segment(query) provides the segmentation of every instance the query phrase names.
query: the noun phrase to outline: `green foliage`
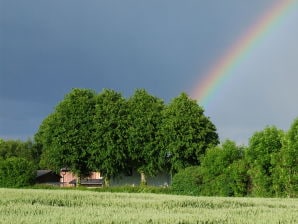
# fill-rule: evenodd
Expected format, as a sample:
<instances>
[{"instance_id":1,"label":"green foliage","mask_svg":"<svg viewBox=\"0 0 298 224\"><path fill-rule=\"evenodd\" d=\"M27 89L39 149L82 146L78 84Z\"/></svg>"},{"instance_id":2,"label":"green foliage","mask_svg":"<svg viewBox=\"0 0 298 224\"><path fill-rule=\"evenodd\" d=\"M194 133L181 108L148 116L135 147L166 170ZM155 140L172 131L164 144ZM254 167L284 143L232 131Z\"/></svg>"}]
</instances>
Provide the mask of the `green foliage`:
<instances>
[{"instance_id":1,"label":"green foliage","mask_svg":"<svg viewBox=\"0 0 298 224\"><path fill-rule=\"evenodd\" d=\"M283 146L282 142L284 133L280 130L273 126L274 127L267 127L262 131L254 133L252 137L249 142L249 146L246 152L245 156L249 166L248 172L252 181L251 191L250 193L255 196L270 196L274 195L273 183L274 183L272 171L274 170L274 161L275 155L279 153Z\"/></svg>"},{"instance_id":2,"label":"green foliage","mask_svg":"<svg viewBox=\"0 0 298 224\"><path fill-rule=\"evenodd\" d=\"M218 140L215 127L203 113L203 109L195 101L190 99L186 94L182 94L174 100L166 109L162 100L149 94L144 90L136 90L133 96L126 100L120 94L110 90L105 90L97 96L91 90L73 89L58 105L53 113L44 120L35 136L36 148L44 148L40 164L44 168L50 168L57 171L62 167L67 167L80 176L85 175L92 170L98 170L109 179L130 168L136 169L141 173L142 181L146 182L146 175L153 176L160 171L167 168L174 171L193 165L198 165L200 157L208 148L217 144Z\"/></svg>"},{"instance_id":3,"label":"green foliage","mask_svg":"<svg viewBox=\"0 0 298 224\"><path fill-rule=\"evenodd\" d=\"M95 110L95 94L93 91L85 89L73 89L58 105L53 113L44 121L36 135L37 142L44 145L45 152L42 160L44 164L56 170L56 171L62 167L68 167L76 174L80 177L86 175L91 171L88 165L88 161L90 157L89 148L93 141L91 133L92 133L94 128L93 121Z\"/></svg>"},{"instance_id":4,"label":"green foliage","mask_svg":"<svg viewBox=\"0 0 298 224\"><path fill-rule=\"evenodd\" d=\"M171 103L167 106L163 112L163 121L160 133L160 138L163 145L164 149L169 157L169 165L171 170L175 172L180 170L189 166L196 166L200 164L200 158L209 147L213 147L219 143L218 137L215 126L211 122L203 113L203 109L198 105L196 101L191 99L183 92L181 95L173 99Z\"/></svg>"},{"instance_id":5,"label":"green foliage","mask_svg":"<svg viewBox=\"0 0 298 224\"><path fill-rule=\"evenodd\" d=\"M0 144L0 187L21 187L33 184L35 180L36 174L36 170L38 167L41 152L36 148L34 143L30 139L26 141L14 140L7 140L5 141L1 139Z\"/></svg>"},{"instance_id":6,"label":"green foliage","mask_svg":"<svg viewBox=\"0 0 298 224\"><path fill-rule=\"evenodd\" d=\"M225 169L225 176L226 174L228 181L229 179L228 187L229 185L229 191L230 195L237 196L237 197L241 196L245 196L248 195L250 184L250 180L249 176L247 172L248 168L247 162L243 159L240 159L235 161Z\"/></svg>"},{"instance_id":7,"label":"green foliage","mask_svg":"<svg viewBox=\"0 0 298 224\"><path fill-rule=\"evenodd\" d=\"M40 159L41 150L37 148L36 147L35 145L30 139L26 141L14 140L7 140L5 141L1 139L0 148L0 158L5 159L13 157L17 157L24 158L35 163L36 164L38 164Z\"/></svg>"},{"instance_id":8,"label":"green foliage","mask_svg":"<svg viewBox=\"0 0 298 224\"><path fill-rule=\"evenodd\" d=\"M59 147L56 147L55 142L54 142L56 134L55 135L56 130L55 128L56 124L58 121L58 114L54 112L44 119L34 137L37 147L41 147L43 149L42 152L40 161L39 166L43 169L51 169L56 171L57 173L61 168L61 164L64 164L63 160L63 156L61 156L60 152Z\"/></svg>"},{"instance_id":9,"label":"green foliage","mask_svg":"<svg viewBox=\"0 0 298 224\"><path fill-rule=\"evenodd\" d=\"M239 196L249 195L256 196L280 196L297 197L298 176L297 178L298 118L294 122L287 134L275 127L267 127L262 131L254 133L246 150L231 141L226 141L221 146L215 147L219 142L215 127L204 114L204 110L184 93L172 100L168 105L164 105L162 100L149 94L144 90L136 90L133 96L128 99L123 98L121 94L111 90L105 90L97 96L93 91L84 89L73 89L57 106L54 112L43 121L35 135L34 142L4 141L0 139L0 158L7 158L15 156L39 163L41 168L49 168L57 171L63 167L68 167L80 177L86 175L91 171L100 171L108 180L130 169L138 170L145 184L147 175L153 176L161 170L167 170L175 175L173 185L177 192L206 195ZM201 166L196 169L191 166Z\"/></svg>"},{"instance_id":10,"label":"green foliage","mask_svg":"<svg viewBox=\"0 0 298 224\"><path fill-rule=\"evenodd\" d=\"M128 160L127 139L127 117L128 111L126 102L122 95L112 90L105 90L96 97L96 110L94 118L94 130L91 154L89 161L93 170L97 170L108 179L116 176L125 169Z\"/></svg>"},{"instance_id":11,"label":"green foliage","mask_svg":"<svg viewBox=\"0 0 298 224\"><path fill-rule=\"evenodd\" d=\"M200 176L200 167L196 166L191 166L193 167L188 167L179 171L179 172L175 174L172 180L172 184L171 187L173 192L177 194L188 195L199 195L200 191L199 192Z\"/></svg>"},{"instance_id":12,"label":"green foliage","mask_svg":"<svg viewBox=\"0 0 298 224\"><path fill-rule=\"evenodd\" d=\"M154 175L160 171L163 165L162 152L159 146L158 133L159 127L162 121L162 112L164 105L162 100L149 94L143 89L140 89L135 91L134 95L128 100L129 113L128 116L128 143L129 157L130 161L127 163L133 168L137 169L143 176L146 174L150 175ZM142 180L143 184L147 181L146 180Z\"/></svg>"},{"instance_id":13,"label":"green foliage","mask_svg":"<svg viewBox=\"0 0 298 224\"><path fill-rule=\"evenodd\" d=\"M298 119L296 119L291 126L290 130L287 134L287 143L283 149L282 152L282 165L285 170L285 188L287 192L287 195L293 197L298 197Z\"/></svg>"},{"instance_id":14,"label":"green foliage","mask_svg":"<svg viewBox=\"0 0 298 224\"><path fill-rule=\"evenodd\" d=\"M12 158L2 159L0 159L0 187L21 187L33 184L36 176L36 169L33 163L23 158L10 157Z\"/></svg>"},{"instance_id":15,"label":"green foliage","mask_svg":"<svg viewBox=\"0 0 298 224\"><path fill-rule=\"evenodd\" d=\"M242 160L243 156L243 148L237 146L233 141L227 140L220 146L216 147L207 150L206 154L202 157L200 173L201 177L200 190L202 195L209 195L232 196L241 196L246 195L246 191L247 187L246 185L247 181L246 170Z\"/></svg>"},{"instance_id":16,"label":"green foliage","mask_svg":"<svg viewBox=\"0 0 298 224\"><path fill-rule=\"evenodd\" d=\"M280 152L276 154L274 162L276 166L274 170L274 189L277 196L298 197L298 119L295 119L289 130L284 137L283 146Z\"/></svg>"}]
</instances>

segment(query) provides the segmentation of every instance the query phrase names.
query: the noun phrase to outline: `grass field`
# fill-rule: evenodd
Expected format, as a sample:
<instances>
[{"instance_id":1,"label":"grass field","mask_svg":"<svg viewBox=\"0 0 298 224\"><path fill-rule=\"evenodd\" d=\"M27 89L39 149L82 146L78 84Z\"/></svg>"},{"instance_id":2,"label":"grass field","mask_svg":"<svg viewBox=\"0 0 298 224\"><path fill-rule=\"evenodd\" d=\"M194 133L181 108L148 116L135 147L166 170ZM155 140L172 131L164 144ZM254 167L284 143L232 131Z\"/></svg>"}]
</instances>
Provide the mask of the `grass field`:
<instances>
[{"instance_id":1,"label":"grass field","mask_svg":"<svg viewBox=\"0 0 298 224\"><path fill-rule=\"evenodd\" d=\"M281 223L298 223L298 199L278 199L244 198L202 197L181 196L156 194L116 193L69 190L22 189L0 189L0 223L28 223L32 224L37 223L41 224L54 223L75 223L79 224L90 223L182 223L217 224L233 223L262 223L266 224Z\"/></svg>"}]
</instances>

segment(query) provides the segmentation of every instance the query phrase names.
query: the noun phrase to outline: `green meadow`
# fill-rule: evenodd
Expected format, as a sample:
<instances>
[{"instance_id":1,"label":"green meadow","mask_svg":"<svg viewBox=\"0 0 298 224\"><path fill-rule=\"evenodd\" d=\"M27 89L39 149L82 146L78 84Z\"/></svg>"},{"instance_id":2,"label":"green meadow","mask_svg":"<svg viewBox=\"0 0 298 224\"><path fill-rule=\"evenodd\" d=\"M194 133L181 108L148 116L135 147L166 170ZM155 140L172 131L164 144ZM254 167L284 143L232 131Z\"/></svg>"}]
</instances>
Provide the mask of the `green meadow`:
<instances>
[{"instance_id":1,"label":"green meadow","mask_svg":"<svg viewBox=\"0 0 298 224\"><path fill-rule=\"evenodd\" d=\"M8 189L2 188L0 191L0 223L28 223L32 224L37 223L41 224L68 223L76 224L89 223L179 223L197 223L201 224L230 223L252 224L261 223L268 224L281 223L285 224L290 223L298 223L298 199L291 198L235 198L213 197L201 197L170 195L142 193L117 193L86 191L72 190L30 189Z\"/></svg>"}]
</instances>

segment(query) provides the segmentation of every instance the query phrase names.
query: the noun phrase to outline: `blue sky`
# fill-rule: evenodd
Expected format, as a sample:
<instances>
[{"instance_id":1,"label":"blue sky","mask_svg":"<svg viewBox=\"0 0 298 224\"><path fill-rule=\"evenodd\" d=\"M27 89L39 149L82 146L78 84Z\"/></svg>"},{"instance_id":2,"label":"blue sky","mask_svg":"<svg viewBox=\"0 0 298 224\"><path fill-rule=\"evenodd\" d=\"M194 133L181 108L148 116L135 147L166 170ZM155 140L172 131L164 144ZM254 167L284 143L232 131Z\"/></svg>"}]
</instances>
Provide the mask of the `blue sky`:
<instances>
[{"instance_id":1,"label":"blue sky","mask_svg":"<svg viewBox=\"0 0 298 224\"><path fill-rule=\"evenodd\" d=\"M90 88L98 92L105 88L110 88L120 92L125 96L130 96L136 88L143 88L168 102L182 92L190 93L205 72L259 17L265 11L276 1L270 0L223 0L187 0L183 1L169 0L79 0L28 0L24 1L10 0L0 0L0 138L26 139L33 136L42 121L73 87ZM296 98L298 94L298 59L298 3L291 11L234 70L230 77L219 89L205 108L205 113L217 127L221 139L229 138L245 145L254 132L262 129L267 125L273 125L286 130L298 115L298 106Z\"/></svg>"}]
</instances>

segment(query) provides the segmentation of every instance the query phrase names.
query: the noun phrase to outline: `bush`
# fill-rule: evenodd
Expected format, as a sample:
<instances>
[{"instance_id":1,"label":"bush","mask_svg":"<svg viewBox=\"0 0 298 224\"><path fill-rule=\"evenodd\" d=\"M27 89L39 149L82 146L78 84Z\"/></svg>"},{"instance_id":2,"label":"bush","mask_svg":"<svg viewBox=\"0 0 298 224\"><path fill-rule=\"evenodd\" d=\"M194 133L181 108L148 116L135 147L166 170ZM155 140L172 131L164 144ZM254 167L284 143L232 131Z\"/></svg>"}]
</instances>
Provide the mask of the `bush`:
<instances>
[{"instance_id":1,"label":"bush","mask_svg":"<svg viewBox=\"0 0 298 224\"><path fill-rule=\"evenodd\" d=\"M199 191L200 177L200 168L197 166L191 166L179 171L178 173L174 175L172 182L172 189L173 193L187 195L199 195L200 189Z\"/></svg>"},{"instance_id":2,"label":"bush","mask_svg":"<svg viewBox=\"0 0 298 224\"><path fill-rule=\"evenodd\" d=\"M243 160L244 148L241 146L237 146L234 142L230 140L226 140L222 145L207 150L206 154L201 158L200 174L202 178L202 182L200 186L200 194L207 196L242 196L246 194L247 186L247 180L246 169L245 164Z\"/></svg>"},{"instance_id":3,"label":"bush","mask_svg":"<svg viewBox=\"0 0 298 224\"><path fill-rule=\"evenodd\" d=\"M34 183L36 175L36 170L32 162L29 161L23 158L12 157L5 160L0 160L0 187L21 187L30 185Z\"/></svg>"}]
</instances>

